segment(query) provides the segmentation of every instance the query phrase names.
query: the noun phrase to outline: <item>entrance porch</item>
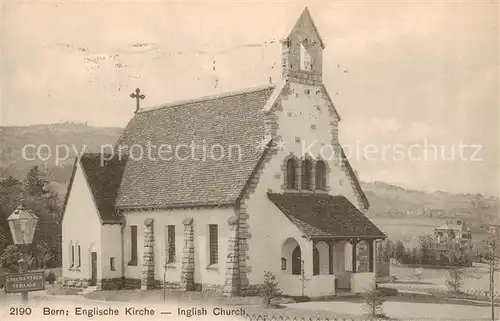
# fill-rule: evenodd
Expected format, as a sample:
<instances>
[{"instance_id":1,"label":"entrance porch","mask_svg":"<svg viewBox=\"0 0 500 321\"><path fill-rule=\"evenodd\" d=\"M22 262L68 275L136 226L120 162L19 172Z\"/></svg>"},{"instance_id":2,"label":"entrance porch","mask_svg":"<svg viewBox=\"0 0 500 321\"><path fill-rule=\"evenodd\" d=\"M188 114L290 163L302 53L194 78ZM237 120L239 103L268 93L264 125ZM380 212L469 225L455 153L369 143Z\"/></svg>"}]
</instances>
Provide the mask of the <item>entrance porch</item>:
<instances>
[{"instance_id":1,"label":"entrance porch","mask_svg":"<svg viewBox=\"0 0 500 321\"><path fill-rule=\"evenodd\" d=\"M361 293L375 286L375 238L353 238L317 237L299 241L293 238L288 238L283 244L281 262L280 286L284 294L296 296L326 296L335 295L340 292Z\"/></svg>"}]
</instances>

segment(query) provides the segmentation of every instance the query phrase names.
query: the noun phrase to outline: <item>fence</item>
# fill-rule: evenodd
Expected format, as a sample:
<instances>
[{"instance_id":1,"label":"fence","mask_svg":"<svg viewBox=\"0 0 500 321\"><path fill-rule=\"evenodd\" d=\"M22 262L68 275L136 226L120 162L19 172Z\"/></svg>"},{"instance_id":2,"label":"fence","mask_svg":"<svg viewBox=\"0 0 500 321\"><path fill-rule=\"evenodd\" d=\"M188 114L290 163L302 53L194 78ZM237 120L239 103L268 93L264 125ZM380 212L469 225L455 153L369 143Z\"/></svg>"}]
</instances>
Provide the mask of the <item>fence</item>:
<instances>
[{"instance_id":1,"label":"fence","mask_svg":"<svg viewBox=\"0 0 500 321\"><path fill-rule=\"evenodd\" d=\"M472 295L479 296L490 297L490 292L487 290L482 290L471 289L467 290L464 290L463 293L467 295ZM496 292L496 290L493 296L495 297L493 298L500 298L500 292Z\"/></svg>"},{"instance_id":2,"label":"fence","mask_svg":"<svg viewBox=\"0 0 500 321\"><path fill-rule=\"evenodd\" d=\"M360 317L356 318L352 317L324 317L326 318L318 317L303 317L281 316L272 315L254 314L247 314L243 319L250 321L369 321L388 320L386 319L365 317L367 318Z\"/></svg>"},{"instance_id":3,"label":"fence","mask_svg":"<svg viewBox=\"0 0 500 321\"><path fill-rule=\"evenodd\" d=\"M248 313L244 318L244 320L253 321L378 321L397 320L395 319L382 318L370 317L347 317L343 316L335 317L328 317L324 318L320 317L300 317L280 316L272 315L252 314L248 315ZM490 318L476 318L474 319L459 319L462 321L473 321L486 320L490 321ZM441 319L438 321L456 321L456 319L453 319ZM408 321L420 321L417 319L408 319ZM396 319L399 321L406 321L403 319ZM430 321L427 318L426 321Z\"/></svg>"}]
</instances>

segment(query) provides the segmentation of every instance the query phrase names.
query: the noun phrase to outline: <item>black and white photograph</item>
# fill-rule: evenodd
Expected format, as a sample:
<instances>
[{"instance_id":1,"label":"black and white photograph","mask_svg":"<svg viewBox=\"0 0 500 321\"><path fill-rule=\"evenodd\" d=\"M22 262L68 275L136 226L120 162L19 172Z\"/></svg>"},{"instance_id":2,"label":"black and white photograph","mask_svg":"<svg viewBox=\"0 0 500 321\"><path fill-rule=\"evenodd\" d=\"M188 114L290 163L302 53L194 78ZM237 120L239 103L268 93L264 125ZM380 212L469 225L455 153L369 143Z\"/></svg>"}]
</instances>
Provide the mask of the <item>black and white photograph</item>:
<instances>
[{"instance_id":1,"label":"black and white photograph","mask_svg":"<svg viewBox=\"0 0 500 321\"><path fill-rule=\"evenodd\" d=\"M286 0L264 1L128 1L120 0L38 1L2 0L0 8L0 320L218 320L279 321L471 320L500 321L500 98L499 1L384 1Z\"/></svg>"}]
</instances>

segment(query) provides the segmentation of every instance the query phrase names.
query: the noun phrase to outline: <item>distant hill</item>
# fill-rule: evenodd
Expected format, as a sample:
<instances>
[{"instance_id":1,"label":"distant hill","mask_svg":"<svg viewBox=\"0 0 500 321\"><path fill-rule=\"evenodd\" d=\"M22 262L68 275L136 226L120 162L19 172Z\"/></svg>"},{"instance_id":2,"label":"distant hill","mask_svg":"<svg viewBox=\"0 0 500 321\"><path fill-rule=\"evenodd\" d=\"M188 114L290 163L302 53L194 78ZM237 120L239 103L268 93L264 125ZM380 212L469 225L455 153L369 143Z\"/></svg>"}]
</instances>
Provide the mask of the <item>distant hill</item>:
<instances>
[{"instance_id":1,"label":"distant hill","mask_svg":"<svg viewBox=\"0 0 500 321\"><path fill-rule=\"evenodd\" d=\"M11 176L22 181L31 166L37 165L47 172L47 179L65 184L69 179L76 151L81 151L85 145L87 151L97 152L102 145L115 143L123 129L113 127L109 128L88 126L84 123L60 123L56 124L23 126L0 127L0 178ZM56 157L57 149L62 157L66 157L66 149L65 145L70 152L67 158L56 163ZM23 158L22 150L26 146L27 159ZM41 157L36 157L37 147L41 153ZM38 158L48 158L46 162Z\"/></svg>"},{"instance_id":2,"label":"distant hill","mask_svg":"<svg viewBox=\"0 0 500 321\"><path fill-rule=\"evenodd\" d=\"M484 231L487 225L498 218L500 206L499 205L499 199L495 197L489 197L479 194L455 194L439 191L431 192L407 189L382 182L362 182L362 186L370 202L371 206L367 214L371 218L387 219L379 221L387 222L391 219L396 220L406 219L409 222L419 218L422 222L430 219L434 219L438 222L450 219L462 219L467 221L473 232Z\"/></svg>"},{"instance_id":3,"label":"distant hill","mask_svg":"<svg viewBox=\"0 0 500 321\"><path fill-rule=\"evenodd\" d=\"M22 157L22 147L32 143L35 147L47 145L54 154L57 146L65 145L80 151L85 145L87 151L99 151L99 146L106 144L114 144L122 132L122 128L112 128L94 127L81 123L61 123L57 124L19 127L0 127L0 178L11 176L20 180L24 179L30 167L38 164L41 169L46 171L48 180L60 183L59 190L64 191L71 173L75 152L56 167L54 155L45 163L41 160L27 160ZM474 230L480 230L499 214L498 198L486 197L480 194L454 194L440 191L430 192L407 189L382 182L362 182L362 186L366 193L371 205L367 215L372 218L389 219L421 219L435 219L439 221L444 219L461 218L467 220ZM33 146L27 151L34 151ZM41 151L48 149L44 146Z\"/></svg>"}]
</instances>

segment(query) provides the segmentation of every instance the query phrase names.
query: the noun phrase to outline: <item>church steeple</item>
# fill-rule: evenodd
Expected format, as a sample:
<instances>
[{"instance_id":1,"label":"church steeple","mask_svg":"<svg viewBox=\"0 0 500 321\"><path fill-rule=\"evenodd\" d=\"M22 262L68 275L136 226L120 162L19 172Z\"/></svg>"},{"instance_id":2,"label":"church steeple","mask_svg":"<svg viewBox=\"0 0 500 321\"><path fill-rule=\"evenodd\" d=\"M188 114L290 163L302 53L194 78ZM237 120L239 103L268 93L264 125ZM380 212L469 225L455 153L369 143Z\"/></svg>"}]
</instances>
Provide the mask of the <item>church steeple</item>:
<instances>
[{"instance_id":1,"label":"church steeple","mask_svg":"<svg viewBox=\"0 0 500 321\"><path fill-rule=\"evenodd\" d=\"M306 7L296 22L289 34L281 41L282 45L282 77L287 78L292 81L298 81L310 84L320 84L322 80L322 52L325 47L324 43L318 32L313 20L307 7Z\"/></svg>"}]
</instances>

